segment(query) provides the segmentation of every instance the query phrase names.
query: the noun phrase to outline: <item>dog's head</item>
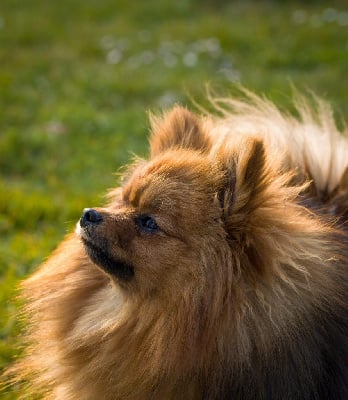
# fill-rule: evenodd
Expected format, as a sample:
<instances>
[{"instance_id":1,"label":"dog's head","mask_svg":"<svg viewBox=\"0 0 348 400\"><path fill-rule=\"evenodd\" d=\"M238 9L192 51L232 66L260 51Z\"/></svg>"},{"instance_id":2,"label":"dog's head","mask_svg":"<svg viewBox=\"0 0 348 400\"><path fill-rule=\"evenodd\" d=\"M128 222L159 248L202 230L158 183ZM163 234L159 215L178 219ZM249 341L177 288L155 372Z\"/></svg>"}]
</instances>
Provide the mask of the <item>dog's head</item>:
<instances>
[{"instance_id":1,"label":"dog's head","mask_svg":"<svg viewBox=\"0 0 348 400\"><path fill-rule=\"evenodd\" d=\"M181 293L192 284L204 290L205 282L210 279L230 280L222 276L228 273L233 251L240 252L234 246L245 246L245 233L250 215L258 208L263 199L260 193L265 191L265 158L263 144L255 138L233 143L224 143L217 147L196 116L183 108L177 107L161 119L152 121L151 154L150 160L137 162L132 168L121 187L111 192L109 205L104 208L85 209L79 223L79 232L88 254L93 261L124 288L134 288L143 293L166 292L170 294Z\"/></svg>"},{"instance_id":2,"label":"dog's head","mask_svg":"<svg viewBox=\"0 0 348 400\"><path fill-rule=\"evenodd\" d=\"M112 200L106 208L85 209L79 223L81 238L92 261L117 280L122 287L137 287L141 290L152 291L167 288L174 282L181 288L199 274L200 260L205 247L216 247L215 240L224 241L224 232L221 225L221 211L215 195L222 180L222 173L213 169L211 164L201 155L181 149L168 151L146 163L138 165L124 186L111 194Z\"/></svg>"}]
</instances>

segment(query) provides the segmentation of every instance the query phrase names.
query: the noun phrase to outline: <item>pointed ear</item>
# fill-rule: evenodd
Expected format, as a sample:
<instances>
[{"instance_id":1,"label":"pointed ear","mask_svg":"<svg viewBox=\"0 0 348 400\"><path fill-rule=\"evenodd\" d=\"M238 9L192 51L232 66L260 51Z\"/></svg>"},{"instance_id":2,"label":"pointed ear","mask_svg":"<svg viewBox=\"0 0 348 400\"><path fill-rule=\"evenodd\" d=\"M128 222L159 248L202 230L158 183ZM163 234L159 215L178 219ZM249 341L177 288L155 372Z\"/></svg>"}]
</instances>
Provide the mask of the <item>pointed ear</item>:
<instances>
[{"instance_id":1,"label":"pointed ear","mask_svg":"<svg viewBox=\"0 0 348 400\"><path fill-rule=\"evenodd\" d=\"M226 223L232 223L246 221L247 216L251 214L256 208L262 204L263 198L263 194L267 186L267 173L265 151L263 142L257 138L249 138L237 144L235 142L231 147L227 146L221 147L217 156L225 175L225 181L223 186L218 195L223 212L223 217Z\"/></svg>"},{"instance_id":2,"label":"pointed ear","mask_svg":"<svg viewBox=\"0 0 348 400\"><path fill-rule=\"evenodd\" d=\"M151 157L171 148L182 148L203 151L207 151L210 147L210 143L209 136L205 133L197 116L185 108L180 106L176 106L162 117L155 117L150 114L150 121L152 129L152 134L150 139Z\"/></svg>"}]
</instances>

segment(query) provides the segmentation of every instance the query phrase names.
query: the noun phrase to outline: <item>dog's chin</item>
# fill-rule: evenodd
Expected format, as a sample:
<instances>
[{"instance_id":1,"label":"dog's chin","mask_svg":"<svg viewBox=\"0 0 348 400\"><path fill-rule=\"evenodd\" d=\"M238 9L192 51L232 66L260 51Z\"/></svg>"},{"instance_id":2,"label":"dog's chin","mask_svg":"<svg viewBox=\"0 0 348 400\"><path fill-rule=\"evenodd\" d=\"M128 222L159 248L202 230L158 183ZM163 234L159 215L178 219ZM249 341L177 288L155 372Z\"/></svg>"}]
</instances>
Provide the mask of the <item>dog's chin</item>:
<instances>
[{"instance_id":1,"label":"dog's chin","mask_svg":"<svg viewBox=\"0 0 348 400\"><path fill-rule=\"evenodd\" d=\"M108 252L95 245L92 241L81 235L81 238L85 248L88 255L92 261L94 263L108 274L114 277L123 282L128 282L133 278L134 274L134 267L131 265L121 260L111 256Z\"/></svg>"}]
</instances>

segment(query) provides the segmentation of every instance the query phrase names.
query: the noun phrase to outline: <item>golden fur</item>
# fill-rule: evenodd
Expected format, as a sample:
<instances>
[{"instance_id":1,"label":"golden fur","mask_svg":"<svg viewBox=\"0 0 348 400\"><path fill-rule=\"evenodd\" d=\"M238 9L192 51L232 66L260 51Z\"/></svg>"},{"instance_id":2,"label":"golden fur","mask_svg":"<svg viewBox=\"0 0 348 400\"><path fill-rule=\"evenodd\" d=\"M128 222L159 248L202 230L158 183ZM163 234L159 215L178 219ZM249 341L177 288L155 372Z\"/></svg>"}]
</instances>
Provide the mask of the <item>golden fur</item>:
<instances>
[{"instance_id":1,"label":"golden fur","mask_svg":"<svg viewBox=\"0 0 348 400\"><path fill-rule=\"evenodd\" d=\"M347 136L338 132L329 107L319 100L316 114L303 102L299 107L299 118L282 114L274 105L249 93L246 100L213 99L217 115L198 116L179 106L159 117L151 117L150 160L138 160L129 168L120 187L110 191L106 207L94 209L78 227L77 233L71 233L42 267L23 283L24 314L29 321L26 356L16 367L20 378L29 381L32 390L48 399L82 400L215 399L344 399L347 393L347 272L348 152ZM155 219L157 226L147 226L149 215Z\"/></svg>"}]
</instances>

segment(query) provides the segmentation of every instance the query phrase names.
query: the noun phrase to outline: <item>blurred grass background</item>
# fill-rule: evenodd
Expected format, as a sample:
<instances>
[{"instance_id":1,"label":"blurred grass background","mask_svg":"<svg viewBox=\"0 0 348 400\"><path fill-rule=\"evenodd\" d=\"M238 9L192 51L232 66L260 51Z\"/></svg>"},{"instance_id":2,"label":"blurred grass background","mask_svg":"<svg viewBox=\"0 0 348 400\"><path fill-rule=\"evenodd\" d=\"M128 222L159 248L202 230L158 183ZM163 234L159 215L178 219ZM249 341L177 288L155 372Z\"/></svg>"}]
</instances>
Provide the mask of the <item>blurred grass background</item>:
<instances>
[{"instance_id":1,"label":"blurred grass background","mask_svg":"<svg viewBox=\"0 0 348 400\"><path fill-rule=\"evenodd\" d=\"M18 282L44 260L66 233L72 229L84 207L102 204L102 194L118 182L113 172L130 158L130 151L144 155L147 147L147 124L146 110L158 110L177 102L190 105L190 96L199 101L204 95L204 86L208 81L213 88L227 93L236 81L259 93L265 94L283 107L289 107L291 102L291 83L301 90L310 89L332 102L338 116L348 114L348 6L346 1L297 1L149 0L141 2L125 0L1 0L0 7L0 296L0 368L4 368L14 358L16 338L19 330L16 316L17 305L13 299ZM17 394L3 391L0 399L15 399Z\"/></svg>"}]
</instances>

